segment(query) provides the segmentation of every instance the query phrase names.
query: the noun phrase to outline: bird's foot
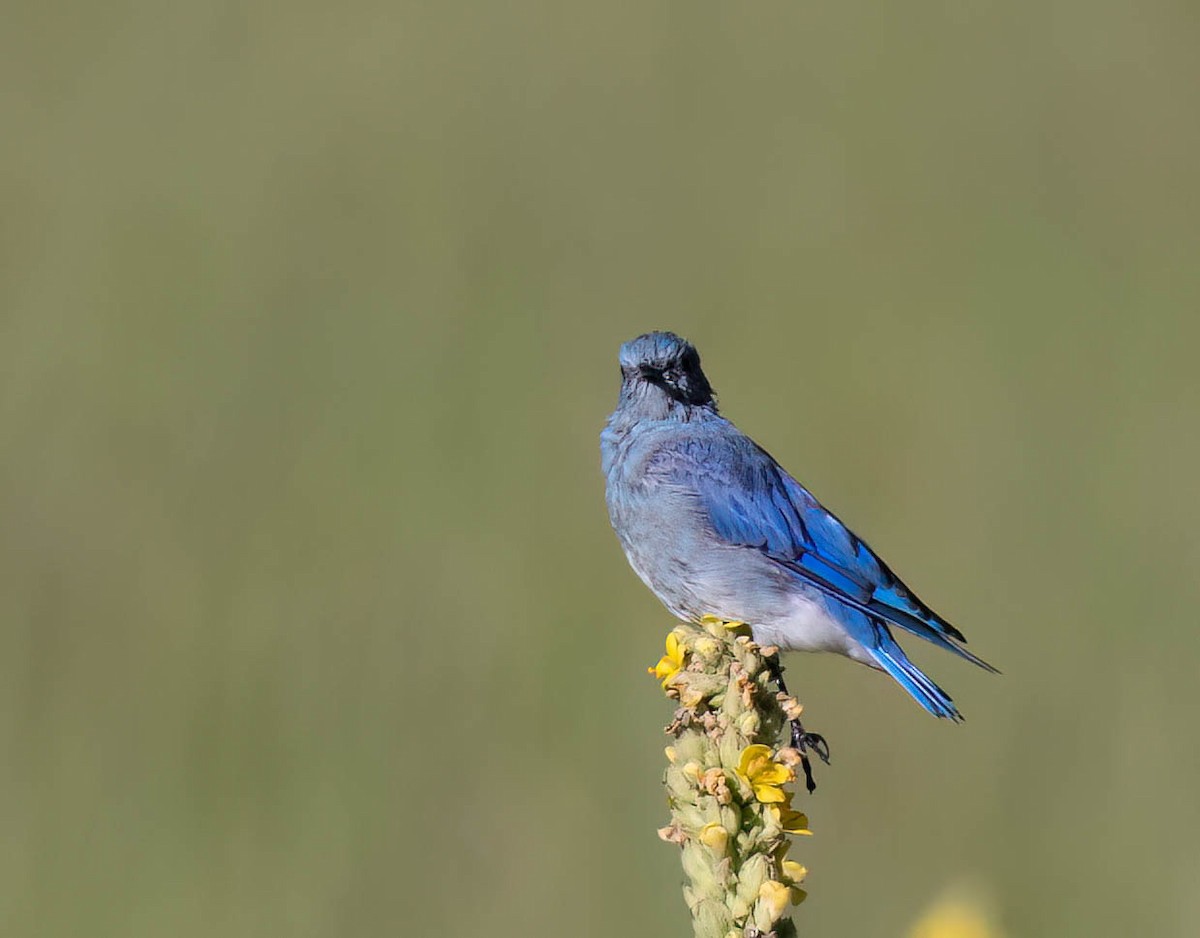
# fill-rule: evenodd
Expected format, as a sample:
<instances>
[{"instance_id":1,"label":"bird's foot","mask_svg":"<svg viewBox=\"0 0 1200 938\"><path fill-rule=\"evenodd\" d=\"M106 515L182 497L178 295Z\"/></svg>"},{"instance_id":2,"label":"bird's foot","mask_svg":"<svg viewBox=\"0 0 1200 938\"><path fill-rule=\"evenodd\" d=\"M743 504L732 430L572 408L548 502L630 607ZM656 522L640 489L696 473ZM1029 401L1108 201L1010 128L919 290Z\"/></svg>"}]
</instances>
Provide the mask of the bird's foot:
<instances>
[{"instance_id":1,"label":"bird's foot","mask_svg":"<svg viewBox=\"0 0 1200 938\"><path fill-rule=\"evenodd\" d=\"M809 752L815 753L825 765L830 763L830 749L824 737L818 734L806 732L799 718L790 720L791 744L800 754L802 767L805 777L806 788L810 794L815 790L816 784L813 776ZM777 654L767 658L767 665L782 694L790 696L783 678L783 669Z\"/></svg>"},{"instance_id":2,"label":"bird's foot","mask_svg":"<svg viewBox=\"0 0 1200 938\"><path fill-rule=\"evenodd\" d=\"M792 720L790 726L792 747L800 753L801 764L805 777L806 788L810 794L815 790L816 784L813 776L809 752L814 753L826 765L830 764L830 753L828 745L823 736L805 731L799 720Z\"/></svg>"},{"instance_id":3,"label":"bird's foot","mask_svg":"<svg viewBox=\"0 0 1200 938\"><path fill-rule=\"evenodd\" d=\"M790 725L792 746L802 753L812 751L826 764L830 764L829 746L822 735L805 731L802 724L799 720L793 720Z\"/></svg>"}]
</instances>

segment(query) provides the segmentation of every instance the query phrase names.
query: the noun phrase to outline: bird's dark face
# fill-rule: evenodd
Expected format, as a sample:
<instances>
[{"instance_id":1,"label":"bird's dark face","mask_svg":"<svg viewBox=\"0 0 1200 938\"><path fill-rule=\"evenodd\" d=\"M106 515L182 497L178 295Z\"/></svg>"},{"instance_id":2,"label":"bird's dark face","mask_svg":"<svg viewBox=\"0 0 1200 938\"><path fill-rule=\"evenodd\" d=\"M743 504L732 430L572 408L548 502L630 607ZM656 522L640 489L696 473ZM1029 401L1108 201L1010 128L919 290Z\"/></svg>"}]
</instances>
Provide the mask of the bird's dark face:
<instances>
[{"instance_id":1,"label":"bird's dark face","mask_svg":"<svg viewBox=\"0 0 1200 938\"><path fill-rule=\"evenodd\" d=\"M702 370L698 353L692 345L677 335L667 332L653 332L638 337L624 344L620 351L623 391L650 394L660 393L673 402L690 406L714 404L713 390Z\"/></svg>"}]
</instances>

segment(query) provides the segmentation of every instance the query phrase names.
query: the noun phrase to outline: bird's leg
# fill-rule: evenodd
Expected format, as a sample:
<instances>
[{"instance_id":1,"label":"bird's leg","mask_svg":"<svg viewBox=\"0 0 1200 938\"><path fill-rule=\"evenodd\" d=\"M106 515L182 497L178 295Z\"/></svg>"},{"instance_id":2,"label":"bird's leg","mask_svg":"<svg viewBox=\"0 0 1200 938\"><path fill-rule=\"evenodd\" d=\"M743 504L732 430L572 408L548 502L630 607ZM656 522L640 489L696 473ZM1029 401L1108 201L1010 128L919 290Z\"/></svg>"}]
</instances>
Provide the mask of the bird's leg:
<instances>
[{"instance_id":1,"label":"bird's leg","mask_svg":"<svg viewBox=\"0 0 1200 938\"><path fill-rule=\"evenodd\" d=\"M805 775L806 787L810 794L815 790L816 784L813 778L810 759L808 754L811 749L826 765L830 763L828 744L820 734L807 732L799 719L790 720L791 744L800 754L802 767ZM783 678L783 670L778 653L766 659L771 676L782 694L790 696Z\"/></svg>"}]
</instances>

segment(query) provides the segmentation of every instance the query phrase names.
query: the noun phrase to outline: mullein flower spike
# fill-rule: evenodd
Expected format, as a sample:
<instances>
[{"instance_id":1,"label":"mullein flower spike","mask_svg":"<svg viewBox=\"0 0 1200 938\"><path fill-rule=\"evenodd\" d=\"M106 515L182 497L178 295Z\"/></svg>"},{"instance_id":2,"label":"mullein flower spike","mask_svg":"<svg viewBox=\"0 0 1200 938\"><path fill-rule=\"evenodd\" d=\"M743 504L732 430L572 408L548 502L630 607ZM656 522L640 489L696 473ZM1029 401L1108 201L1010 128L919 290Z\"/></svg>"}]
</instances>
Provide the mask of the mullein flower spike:
<instances>
[{"instance_id":1,"label":"mullein flower spike","mask_svg":"<svg viewBox=\"0 0 1200 938\"><path fill-rule=\"evenodd\" d=\"M793 748L774 749L790 718L801 710L797 701L774 692L766 659L775 651L755 645L745 624L706 616L700 624L680 624L667 637L667 654L650 672L660 681L668 697L681 703L666 731L675 740L666 750L668 764L664 778L672 822L658 832L662 839L679 845L687 883L683 889L697 938L794 938L796 931L786 911L807 896L800 886L808 871L787 857L791 835L809 835L806 816L791 807L792 794L783 787L794 781L799 755Z\"/></svg>"}]
</instances>

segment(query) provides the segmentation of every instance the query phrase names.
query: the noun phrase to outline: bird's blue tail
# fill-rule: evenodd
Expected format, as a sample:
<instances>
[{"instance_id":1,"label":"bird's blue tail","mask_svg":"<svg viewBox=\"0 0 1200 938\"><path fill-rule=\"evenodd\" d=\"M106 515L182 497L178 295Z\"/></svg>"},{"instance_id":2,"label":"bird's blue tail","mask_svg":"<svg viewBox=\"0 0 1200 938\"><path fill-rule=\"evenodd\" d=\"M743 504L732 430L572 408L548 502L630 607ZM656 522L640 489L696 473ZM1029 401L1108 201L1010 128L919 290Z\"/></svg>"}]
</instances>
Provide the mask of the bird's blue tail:
<instances>
[{"instance_id":1,"label":"bird's blue tail","mask_svg":"<svg viewBox=\"0 0 1200 938\"><path fill-rule=\"evenodd\" d=\"M907 691L922 707L935 716L962 722L963 718L949 696L907 658L903 650L892 638L885 628L876 627L877 644L868 650L881 667Z\"/></svg>"}]
</instances>

